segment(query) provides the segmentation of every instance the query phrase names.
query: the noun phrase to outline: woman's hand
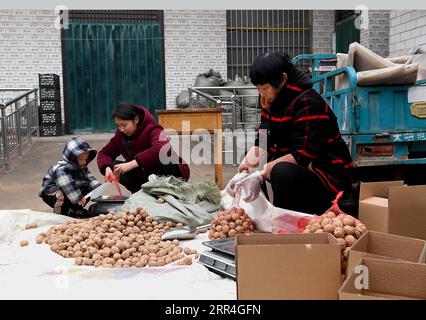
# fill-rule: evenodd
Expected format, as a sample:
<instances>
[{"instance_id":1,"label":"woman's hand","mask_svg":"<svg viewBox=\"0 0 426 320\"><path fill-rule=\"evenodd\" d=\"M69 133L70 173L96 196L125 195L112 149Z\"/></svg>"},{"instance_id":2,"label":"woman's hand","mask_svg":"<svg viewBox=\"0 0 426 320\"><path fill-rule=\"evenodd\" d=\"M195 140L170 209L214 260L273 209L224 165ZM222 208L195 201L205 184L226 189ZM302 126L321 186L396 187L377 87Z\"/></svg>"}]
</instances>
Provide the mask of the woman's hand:
<instances>
[{"instance_id":1,"label":"woman's hand","mask_svg":"<svg viewBox=\"0 0 426 320\"><path fill-rule=\"evenodd\" d=\"M265 162L267 157L267 153L262 149L256 146L253 146L246 155L239 166L238 171L240 172L244 172L244 171L248 172L252 168L258 168L260 164Z\"/></svg>"},{"instance_id":2,"label":"woman's hand","mask_svg":"<svg viewBox=\"0 0 426 320\"><path fill-rule=\"evenodd\" d=\"M247 177L240 181L235 184L234 190L238 190L240 187L244 187L246 189L244 189L247 194L245 198L244 199L245 202L250 202L256 200L261 190L261 184L263 183L264 179L263 180L262 172L258 171L255 171L255 172L247 176Z\"/></svg>"},{"instance_id":3,"label":"woman's hand","mask_svg":"<svg viewBox=\"0 0 426 320\"><path fill-rule=\"evenodd\" d=\"M114 175L119 176L138 167L138 164L136 160L134 160L132 161L120 164L115 165L114 168Z\"/></svg>"},{"instance_id":4,"label":"woman's hand","mask_svg":"<svg viewBox=\"0 0 426 320\"><path fill-rule=\"evenodd\" d=\"M270 179L270 174L272 170L272 169L277 162L273 161L268 163L267 162L264 166L263 165L262 176L264 179L269 181Z\"/></svg>"},{"instance_id":5,"label":"woman's hand","mask_svg":"<svg viewBox=\"0 0 426 320\"><path fill-rule=\"evenodd\" d=\"M274 166L278 163L282 162L286 162L290 163L297 164L297 162L293 156L292 154L287 154L273 161L267 163L263 166L262 175L263 179L269 181L270 179L270 174Z\"/></svg>"},{"instance_id":6,"label":"woman's hand","mask_svg":"<svg viewBox=\"0 0 426 320\"><path fill-rule=\"evenodd\" d=\"M267 102L265 98L261 96L260 99L260 104L263 109L270 110L270 107L271 105L268 101Z\"/></svg>"},{"instance_id":7,"label":"woman's hand","mask_svg":"<svg viewBox=\"0 0 426 320\"><path fill-rule=\"evenodd\" d=\"M87 201L84 197L83 198L79 200L78 204L82 207L84 207L86 205Z\"/></svg>"},{"instance_id":8,"label":"woman's hand","mask_svg":"<svg viewBox=\"0 0 426 320\"><path fill-rule=\"evenodd\" d=\"M245 172L248 173L250 168L253 166L251 166L247 163L243 162L239 165L238 170L239 173Z\"/></svg>"},{"instance_id":9,"label":"woman's hand","mask_svg":"<svg viewBox=\"0 0 426 320\"><path fill-rule=\"evenodd\" d=\"M105 173L105 181L108 182L112 183L114 181L118 181L118 176L115 175L111 169L112 168L107 167Z\"/></svg>"},{"instance_id":10,"label":"woman's hand","mask_svg":"<svg viewBox=\"0 0 426 320\"><path fill-rule=\"evenodd\" d=\"M225 188L226 191L230 196L235 197L235 185L239 182L243 180L250 175L247 173L249 172L245 171L237 174L230 180Z\"/></svg>"}]
</instances>

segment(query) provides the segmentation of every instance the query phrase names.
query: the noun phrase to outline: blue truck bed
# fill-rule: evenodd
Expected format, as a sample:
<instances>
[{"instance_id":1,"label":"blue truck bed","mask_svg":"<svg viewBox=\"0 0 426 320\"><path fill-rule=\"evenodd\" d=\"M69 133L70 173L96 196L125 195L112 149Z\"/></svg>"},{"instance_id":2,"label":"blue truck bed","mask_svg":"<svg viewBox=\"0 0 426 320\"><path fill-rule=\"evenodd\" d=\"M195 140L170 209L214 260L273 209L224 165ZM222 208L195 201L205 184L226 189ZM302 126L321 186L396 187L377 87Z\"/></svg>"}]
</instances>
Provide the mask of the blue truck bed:
<instances>
[{"instance_id":1,"label":"blue truck bed","mask_svg":"<svg viewBox=\"0 0 426 320\"><path fill-rule=\"evenodd\" d=\"M356 73L352 67L345 67L321 74L320 69L320 61L336 59L336 55L303 55L297 57L292 61L296 64L304 60L309 60L312 64L312 79L314 83L314 88L325 98L336 115L342 135L347 143L354 161L354 167L393 166L394 169L398 165L426 165L426 103L408 103L408 91L411 86L357 86ZM347 88L335 90L335 80L338 75L346 75L349 84ZM426 80L418 81L414 86L426 88Z\"/></svg>"}]
</instances>

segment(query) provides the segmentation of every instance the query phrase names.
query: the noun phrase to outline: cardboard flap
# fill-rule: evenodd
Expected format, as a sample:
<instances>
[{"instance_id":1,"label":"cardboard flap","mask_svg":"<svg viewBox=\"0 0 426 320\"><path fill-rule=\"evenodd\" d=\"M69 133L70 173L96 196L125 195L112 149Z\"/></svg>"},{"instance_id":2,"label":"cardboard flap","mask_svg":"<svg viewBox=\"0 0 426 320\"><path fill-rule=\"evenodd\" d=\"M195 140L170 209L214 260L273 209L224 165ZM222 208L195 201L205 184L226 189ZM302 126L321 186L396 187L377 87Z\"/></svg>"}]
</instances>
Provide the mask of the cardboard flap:
<instances>
[{"instance_id":1,"label":"cardboard flap","mask_svg":"<svg viewBox=\"0 0 426 320\"><path fill-rule=\"evenodd\" d=\"M367 231L366 233L362 234L360 238L350 247L349 251L353 251L366 252L368 251L369 233L371 232Z\"/></svg>"},{"instance_id":2,"label":"cardboard flap","mask_svg":"<svg viewBox=\"0 0 426 320\"><path fill-rule=\"evenodd\" d=\"M345 280L339 291L339 297L346 299L374 299L373 296L379 299L391 298L426 299L426 265L406 262L368 258L363 258L356 265L366 265L368 272L368 285L368 289L362 289L356 288L355 283L364 275L353 273Z\"/></svg>"},{"instance_id":3,"label":"cardboard flap","mask_svg":"<svg viewBox=\"0 0 426 320\"><path fill-rule=\"evenodd\" d=\"M388 232L388 219L389 213L388 206L378 205L377 202L371 200L377 199L384 200L379 202L389 201L387 199L375 197L371 197L366 199L359 202L359 220L363 222L367 227L370 230L385 232ZM370 199L371 201L367 203Z\"/></svg>"},{"instance_id":4,"label":"cardboard flap","mask_svg":"<svg viewBox=\"0 0 426 320\"><path fill-rule=\"evenodd\" d=\"M403 262L387 260L382 260L365 258L363 261L369 272L369 291L377 293L381 293L398 296L405 296L409 298L413 298L426 299L426 265L407 262Z\"/></svg>"},{"instance_id":5,"label":"cardboard flap","mask_svg":"<svg viewBox=\"0 0 426 320\"><path fill-rule=\"evenodd\" d=\"M426 250L426 241L384 233L376 232L369 230L358 239L350 249L348 259L347 276L351 273L361 258L373 258L391 260L403 260L418 263L423 263Z\"/></svg>"},{"instance_id":6,"label":"cardboard flap","mask_svg":"<svg viewBox=\"0 0 426 320\"><path fill-rule=\"evenodd\" d=\"M257 233L259 234L245 235L236 235L236 246L253 245L270 245L293 244L337 244L336 239L332 235L328 233L318 234L277 234Z\"/></svg>"},{"instance_id":7,"label":"cardboard flap","mask_svg":"<svg viewBox=\"0 0 426 320\"><path fill-rule=\"evenodd\" d=\"M360 196L359 201L363 200L367 198L373 197L388 198L389 194L389 187L394 186L403 186L405 182L401 181L385 181L383 182L362 182L360 188Z\"/></svg>"},{"instance_id":8,"label":"cardboard flap","mask_svg":"<svg viewBox=\"0 0 426 320\"><path fill-rule=\"evenodd\" d=\"M366 198L363 200L360 201L364 204L365 204L377 206L387 208L388 206L388 198L377 197L373 196L375 197L370 197Z\"/></svg>"},{"instance_id":9,"label":"cardboard flap","mask_svg":"<svg viewBox=\"0 0 426 320\"><path fill-rule=\"evenodd\" d=\"M407 236L426 240L426 185L421 185L417 186L389 187L389 233Z\"/></svg>"},{"instance_id":10,"label":"cardboard flap","mask_svg":"<svg viewBox=\"0 0 426 320\"><path fill-rule=\"evenodd\" d=\"M384 256L418 263L424 252L426 244L425 240L416 239L395 235L377 232L368 232L369 236L368 246L367 247L368 253L380 256Z\"/></svg>"}]
</instances>

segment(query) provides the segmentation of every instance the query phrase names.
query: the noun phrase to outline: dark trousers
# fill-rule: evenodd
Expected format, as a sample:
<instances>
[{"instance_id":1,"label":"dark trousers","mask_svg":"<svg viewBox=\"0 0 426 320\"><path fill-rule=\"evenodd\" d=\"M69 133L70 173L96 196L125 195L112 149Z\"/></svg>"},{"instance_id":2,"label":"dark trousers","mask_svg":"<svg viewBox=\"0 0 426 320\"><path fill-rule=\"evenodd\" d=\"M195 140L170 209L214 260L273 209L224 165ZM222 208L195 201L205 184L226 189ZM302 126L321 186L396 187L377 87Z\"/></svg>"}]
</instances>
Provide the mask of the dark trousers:
<instances>
[{"instance_id":1,"label":"dark trousers","mask_svg":"<svg viewBox=\"0 0 426 320\"><path fill-rule=\"evenodd\" d=\"M147 182L149 175L154 174L161 176L169 176L171 175L177 177L183 177L177 164L171 164L163 165L161 164L152 171L148 172L143 172L140 168L136 168L120 175L120 183L127 188L130 192L135 193L141 189L141 185ZM113 162L113 166L117 164L124 163L124 161L117 160Z\"/></svg>"},{"instance_id":2,"label":"dark trousers","mask_svg":"<svg viewBox=\"0 0 426 320\"><path fill-rule=\"evenodd\" d=\"M317 175L306 168L292 163L283 162L275 165L270 174L270 180L273 192L273 201L275 206L278 207L301 212L320 215L332 205L331 202L335 196L321 181Z\"/></svg>"},{"instance_id":3,"label":"dark trousers","mask_svg":"<svg viewBox=\"0 0 426 320\"><path fill-rule=\"evenodd\" d=\"M64 199L63 203L61 207L61 214L73 217L78 217L87 213L87 210L85 209L81 206L80 205L71 203L69 199L67 198L65 194L64 195ZM56 204L57 198L55 194L51 195L44 195L42 196L42 200L48 205L53 208L54 208L55 204ZM82 194L85 195L89 192L90 192L88 188L85 188L81 190Z\"/></svg>"}]
</instances>

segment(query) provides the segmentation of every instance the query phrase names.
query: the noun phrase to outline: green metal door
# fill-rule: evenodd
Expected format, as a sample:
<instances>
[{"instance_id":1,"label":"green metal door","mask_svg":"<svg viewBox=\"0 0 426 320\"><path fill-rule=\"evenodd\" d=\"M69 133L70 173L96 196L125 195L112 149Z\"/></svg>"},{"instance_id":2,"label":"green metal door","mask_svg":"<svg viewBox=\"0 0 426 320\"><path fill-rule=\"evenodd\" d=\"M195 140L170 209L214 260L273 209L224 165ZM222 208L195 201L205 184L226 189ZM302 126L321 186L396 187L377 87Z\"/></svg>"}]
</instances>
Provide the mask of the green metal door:
<instances>
[{"instance_id":1,"label":"green metal door","mask_svg":"<svg viewBox=\"0 0 426 320\"><path fill-rule=\"evenodd\" d=\"M64 30L64 51L65 57L64 80L64 91L66 102L66 115L70 132L101 132L114 130L114 124L111 117L112 111L119 102L128 101L144 106L155 116L155 109L162 109L165 105L164 80L164 59L161 27L159 23L143 24L70 23L69 28Z\"/></svg>"},{"instance_id":2,"label":"green metal door","mask_svg":"<svg viewBox=\"0 0 426 320\"><path fill-rule=\"evenodd\" d=\"M348 53L349 45L353 42L360 42L360 34L359 30L355 27L355 23L356 15L352 15L336 23L336 53Z\"/></svg>"}]
</instances>

